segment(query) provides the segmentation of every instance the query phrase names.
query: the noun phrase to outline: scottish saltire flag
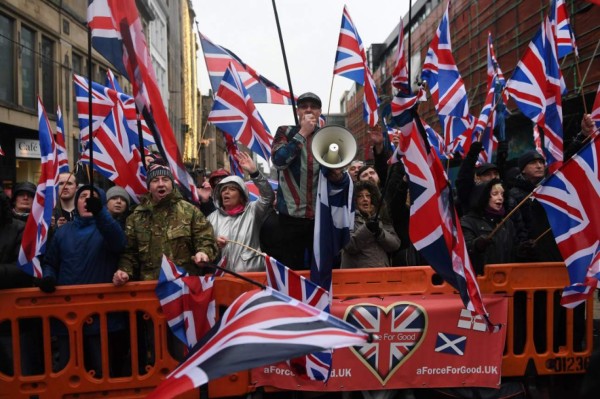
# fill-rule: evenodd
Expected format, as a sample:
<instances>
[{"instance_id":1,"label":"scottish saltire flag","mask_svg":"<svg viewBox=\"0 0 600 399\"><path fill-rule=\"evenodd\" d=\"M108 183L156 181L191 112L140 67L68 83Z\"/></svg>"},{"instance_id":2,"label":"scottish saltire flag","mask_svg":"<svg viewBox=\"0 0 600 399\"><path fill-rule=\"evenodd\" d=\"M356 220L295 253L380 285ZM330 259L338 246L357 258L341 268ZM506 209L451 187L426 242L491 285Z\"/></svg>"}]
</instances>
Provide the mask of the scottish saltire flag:
<instances>
[{"instance_id":1,"label":"scottish saltire flag","mask_svg":"<svg viewBox=\"0 0 600 399\"><path fill-rule=\"evenodd\" d=\"M149 50L146 44L141 22L134 0L89 0L88 7L87 20L92 33L92 46L111 63L121 75L128 76L133 88L134 98L140 112L146 121L162 154L166 159L183 194L194 201L200 202L194 181L187 171L184 164L161 97Z\"/></svg>"},{"instance_id":2,"label":"scottish saltire flag","mask_svg":"<svg viewBox=\"0 0 600 399\"><path fill-rule=\"evenodd\" d=\"M344 171L344 177L339 183L333 183L328 180L324 172L320 169L317 191L317 199L313 243L314 257L311 267L310 280L326 290L331 291L332 275L332 269L335 263L339 264L339 256L340 252L348 242L350 238L350 231L354 225L353 184L348 173Z\"/></svg>"},{"instance_id":3,"label":"scottish saltire flag","mask_svg":"<svg viewBox=\"0 0 600 399\"><path fill-rule=\"evenodd\" d=\"M68 158L66 150L65 140L64 133L64 125L63 118L60 106L57 109L57 123L56 132L54 136L57 153L57 157L59 170L58 173L69 173L69 169Z\"/></svg>"},{"instance_id":4,"label":"scottish saltire flag","mask_svg":"<svg viewBox=\"0 0 600 399\"><path fill-rule=\"evenodd\" d=\"M345 5L344 7L334 67L334 75L341 75L354 81L364 87L363 112L364 120L372 127L376 126L379 118L377 111L379 106L379 100L376 89L376 86L369 68L363 44L356 28L353 23Z\"/></svg>"},{"instance_id":5,"label":"scottish saltire flag","mask_svg":"<svg viewBox=\"0 0 600 399\"><path fill-rule=\"evenodd\" d=\"M398 39L398 49L396 59L396 63L394 69L392 73L392 86L399 90L410 91L410 86L408 73L407 68L407 59L404 50L404 32L403 21L400 17Z\"/></svg>"},{"instance_id":6,"label":"scottish saltire flag","mask_svg":"<svg viewBox=\"0 0 600 399\"><path fill-rule=\"evenodd\" d=\"M201 33L200 40L211 84L214 92L218 89L223 78L230 63L233 64L249 94L256 103L291 104L290 93L284 90L263 76L258 73L252 68L241 60L239 57L229 50L214 43Z\"/></svg>"},{"instance_id":7,"label":"scottish saltire flag","mask_svg":"<svg viewBox=\"0 0 600 399\"><path fill-rule=\"evenodd\" d=\"M208 121L223 131L228 133L236 140L266 160L270 159L271 149L273 138L254 104L234 66L230 64L221 82L215 97L212 109L208 117Z\"/></svg>"},{"instance_id":8,"label":"scottish saltire flag","mask_svg":"<svg viewBox=\"0 0 600 399\"><path fill-rule=\"evenodd\" d=\"M263 289L245 292L232 303L215 326L203 340L198 343L186 360L175 369L147 398L154 399L173 397L220 377L244 370L275 363L326 349L361 345L371 340L372 336L338 318L292 298L269 287Z\"/></svg>"},{"instance_id":9,"label":"scottish saltire flag","mask_svg":"<svg viewBox=\"0 0 600 399\"><path fill-rule=\"evenodd\" d=\"M140 152L137 145L139 142L137 132L132 130L131 118L135 116L135 109L125 108L122 99L126 95L93 82L92 86L93 106L93 145L94 169L116 184L124 188L135 202L139 202L139 198L147 192L144 170ZM81 132L88 132L88 136L80 136L80 140L84 141L87 149L80 154L80 160L84 163L89 163L89 122L87 118L89 85L86 79L74 74L75 89Z\"/></svg>"},{"instance_id":10,"label":"scottish saltire flag","mask_svg":"<svg viewBox=\"0 0 600 399\"><path fill-rule=\"evenodd\" d=\"M285 266L274 258L267 255L265 261L267 280L267 285L280 292L284 293L292 298L329 313L330 311L330 297L329 292ZM328 379L330 372L332 355L331 351L322 351L294 359L290 361L292 367L295 372L301 375L305 375L312 380L324 381Z\"/></svg>"},{"instance_id":11,"label":"scottish saltire flag","mask_svg":"<svg viewBox=\"0 0 600 399\"><path fill-rule=\"evenodd\" d=\"M562 162L563 154L562 108L561 87L562 75L556 54L556 48L551 27L548 22L544 21L516 68L506 86L508 92L513 98L524 115L530 119L542 129L544 139L543 143L548 167L555 169Z\"/></svg>"},{"instance_id":12,"label":"scottish saltire flag","mask_svg":"<svg viewBox=\"0 0 600 399\"><path fill-rule=\"evenodd\" d=\"M439 116L467 117L469 111L469 107L466 89L461 76L457 68L452 52L451 40L449 28L449 16L450 0L439 26L427 52L421 75L422 80L426 82L431 94L437 112ZM447 140L448 143L453 140Z\"/></svg>"},{"instance_id":13,"label":"scottish saltire flag","mask_svg":"<svg viewBox=\"0 0 600 399\"><path fill-rule=\"evenodd\" d=\"M594 103L590 114L592 119L595 123L596 129L600 129L600 84L599 84L596 95Z\"/></svg>"},{"instance_id":14,"label":"scottish saltire flag","mask_svg":"<svg viewBox=\"0 0 600 399\"><path fill-rule=\"evenodd\" d=\"M411 202L409 232L412 243L439 275L458 291L466 308L484 316L488 315L483 302L474 271L470 262L460 224L452 202L452 195L444 169L435 151L428 151L418 123L408 116L402 131L399 151L409 177L409 190ZM492 330L497 328L489 323Z\"/></svg>"},{"instance_id":15,"label":"scottish saltire flag","mask_svg":"<svg viewBox=\"0 0 600 399\"><path fill-rule=\"evenodd\" d=\"M119 84L111 69L108 68L105 86L119 93L119 99L122 103L123 108L125 111L125 117L130 130L136 134L138 138L135 142L137 147L139 148L139 133L137 124L139 119L141 125L143 144L143 148L140 152L146 155L150 152L148 149L156 145L154 138L151 131L146 122L136 110L135 100L130 96L126 95ZM132 136L131 140L136 140Z\"/></svg>"},{"instance_id":16,"label":"scottish saltire flag","mask_svg":"<svg viewBox=\"0 0 600 399\"><path fill-rule=\"evenodd\" d=\"M548 18L553 28L555 35L555 40L557 48L557 54L559 59L573 52L578 58L578 50L576 45L574 32L572 30L570 24L567 8L564 0L551 0Z\"/></svg>"},{"instance_id":17,"label":"scottish saltire flag","mask_svg":"<svg viewBox=\"0 0 600 399\"><path fill-rule=\"evenodd\" d=\"M214 278L224 273L218 269L214 275L196 276L190 276L184 269L179 267L163 255L158 281L155 291L168 324L174 335L191 349L216 323L216 308L213 293ZM224 257L218 266L225 267L226 259Z\"/></svg>"},{"instance_id":18,"label":"scottish saltire flag","mask_svg":"<svg viewBox=\"0 0 600 399\"><path fill-rule=\"evenodd\" d=\"M18 258L18 266L26 273L37 278L42 278L42 271L39 256L45 253L48 234L51 223L53 209L56 204L58 187L57 183L59 171L57 150L52 131L44 108L40 98L38 96L38 108L39 136L41 159L41 172L30 214L25 225Z\"/></svg>"},{"instance_id":19,"label":"scottish saltire flag","mask_svg":"<svg viewBox=\"0 0 600 399\"><path fill-rule=\"evenodd\" d=\"M588 298L587 294L593 293L593 288L600 288L600 226L600 209L598 205L600 198L600 137L596 133L592 140L559 169L542 183L532 194L543 206L559 249L566 265L571 285L565 288L561 302L565 307L574 307Z\"/></svg>"}]
</instances>

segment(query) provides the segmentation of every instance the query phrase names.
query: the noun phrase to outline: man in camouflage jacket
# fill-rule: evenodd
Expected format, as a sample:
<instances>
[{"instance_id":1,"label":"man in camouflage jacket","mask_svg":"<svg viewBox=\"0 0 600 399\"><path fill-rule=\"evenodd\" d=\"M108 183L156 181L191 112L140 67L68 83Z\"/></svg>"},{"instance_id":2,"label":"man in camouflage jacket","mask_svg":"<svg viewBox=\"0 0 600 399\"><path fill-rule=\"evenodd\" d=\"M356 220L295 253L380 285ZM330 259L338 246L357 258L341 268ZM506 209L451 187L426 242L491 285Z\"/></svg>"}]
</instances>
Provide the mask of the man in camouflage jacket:
<instances>
[{"instance_id":1,"label":"man in camouflage jacket","mask_svg":"<svg viewBox=\"0 0 600 399\"><path fill-rule=\"evenodd\" d=\"M197 275L200 271L199 264L211 261L217 257L218 251L212 226L197 208L183 199L181 195L174 187L172 174L166 165L155 162L149 166L147 177L149 193L142 197L140 204L127 219L126 226L127 246L119 261L119 268L112 278L115 286L124 285L128 280L154 280L158 278L161 267L162 255L164 254L177 265L183 267L192 275Z\"/></svg>"}]
</instances>

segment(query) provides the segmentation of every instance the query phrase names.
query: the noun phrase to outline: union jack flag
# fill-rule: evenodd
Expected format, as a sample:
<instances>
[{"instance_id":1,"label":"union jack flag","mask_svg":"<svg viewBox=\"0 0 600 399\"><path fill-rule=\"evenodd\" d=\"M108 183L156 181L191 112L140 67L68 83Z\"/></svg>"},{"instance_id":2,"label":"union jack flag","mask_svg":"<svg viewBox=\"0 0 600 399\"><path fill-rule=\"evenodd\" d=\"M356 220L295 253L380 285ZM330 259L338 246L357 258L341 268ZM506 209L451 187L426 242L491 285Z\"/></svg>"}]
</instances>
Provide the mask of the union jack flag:
<instances>
[{"instance_id":1,"label":"union jack flag","mask_svg":"<svg viewBox=\"0 0 600 399\"><path fill-rule=\"evenodd\" d=\"M594 120L596 128L596 129L600 129L600 84L599 84L596 95L594 103L592 108L591 115L592 120Z\"/></svg>"},{"instance_id":2,"label":"union jack flag","mask_svg":"<svg viewBox=\"0 0 600 399\"><path fill-rule=\"evenodd\" d=\"M263 76L258 73L252 68L241 60L239 57L229 50L214 43L201 33L200 39L211 84L213 90L218 89L229 65L233 64L252 99L257 103L265 103L282 104L287 105L291 104L291 97L290 93L284 90Z\"/></svg>"},{"instance_id":3,"label":"union jack flag","mask_svg":"<svg viewBox=\"0 0 600 399\"><path fill-rule=\"evenodd\" d=\"M297 273L270 256L265 256L266 273L268 286L291 297L292 298L329 313L330 311L330 297L329 292L307 279ZM323 381L328 379L330 371L332 355L330 351L324 351L291 360L291 364L294 370L301 375L306 375L309 379Z\"/></svg>"},{"instance_id":4,"label":"union jack flag","mask_svg":"<svg viewBox=\"0 0 600 399\"><path fill-rule=\"evenodd\" d=\"M221 82L215 97L212 109L208 117L208 122L212 123L220 129L228 133L237 141L241 143L262 157L266 160L270 159L271 149L273 139L265 123L254 104L234 66L230 64Z\"/></svg>"},{"instance_id":5,"label":"union jack flag","mask_svg":"<svg viewBox=\"0 0 600 399\"><path fill-rule=\"evenodd\" d=\"M226 132L222 132L225 140L229 163L230 163L230 171L232 175L236 175L243 178L244 177L244 173L238 163L236 158L238 151L238 147L232 136Z\"/></svg>"},{"instance_id":6,"label":"union jack flag","mask_svg":"<svg viewBox=\"0 0 600 399\"><path fill-rule=\"evenodd\" d=\"M573 52L574 52L576 57L578 57L578 51L575 40L575 36L571 28L566 5L564 0L552 0L549 12L549 20L553 28L557 50L557 54L559 59Z\"/></svg>"},{"instance_id":7,"label":"union jack flag","mask_svg":"<svg viewBox=\"0 0 600 399\"><path fill-rule=\"evenodd\" d=\"M89 0L87 16L88 24L91 30L93 47L108 60L109 60L121 75L128 76L132 84L136 104L151 130L157 145L168 162L174 176L185 196L199 203L199 198L194 181L187 171L184 164L162 100L151 58L145 39L140 18L134 0Z\"/></svg>"},{"instance_id":8,"label":"union jack flag","mask_svg":"<svg viewBox=\"0 0 600 399\"><path fill-rule=\"evenodd\" d=\"M427 83L437 111L439 116L467 117L469 108L467 93L461 76L457 68L452 52L451 40L449 28L449 16L450 0L434 37L429 47L423 67L421 78Z\"/></svg>"},{"instance_id":9,"label":"union jack flag","mask_svg":"<svg viewBox=\"0 0 600 399\"><path fill-rule=\"evenodd\" d=\"M42 271L39 256L45 253L48 234L53 210L56 204L58 187L57 180L59 172L57 150L52 131L44 108L40 98L38 96L38 109L39 135L41 158L41 172L30 214L27 220L22 239L18 259L18 265L24 272L37 278L42 278Z\"/></svg>"},{"instance_id":10,"label":"union jack flag","mask_svg":"<svg viewBox=\"0 0 600 399\"><path fill-rule=\"evenodd\" d=\"M198 276L189 276L187 272L176 265L163 254L159 277L155 291L161 305L162 310L174 335L190 348L194 346L216 323L216 310L213 289L214 278L225 274L218 268L214 275ZM226 257L220 261L219 266L224 268L226 264Z\"/></svg>"},{"instance_id":11,"label":"union jack flag","mask_svg":"<svg viewBox=\"0 0 600 399\"><path fill-rule=\"evenodd\" d=\"M344 6L334 68L334 75L341 75L354 81L364 87L363 112L364 120L372 127L376 126L379 118L377 112L379 105L379 99L377 95L376 86L368 65L362 41L345 5Z\"/></svg>"},{"instance_id":12,"label":"union jack flag","mask_svg":"<svg viewBox=\"0 0 600 399\"><path fill-rule=\"evenodd\" d=\"M600 288L600 223L600 209L598 205L600 198L600 137L596 133L593 140L585 145L579 152L534 190L533 195L544 207L557 244L566 265L571 285L564 290L561 304L567 307L573 307L586 300L587 294L593 292L593 287Z\"/></svg>"},{"instance_id":13,"label":"union jack flag","mask_svg":"<svg viewBox=\"0 0 600 399\"><path fill-rule=\"evenodd\" d=\"M547 20L545 20L522 58L519 62L511 78L507 83L507 90L513 98L522 112L543 130L544 138L544 150L549 167L556 168L562 162L563 154L562 107L561 89L562 75L556 53L556 47L551 27Z\"/></svg>"},{"instance_id":14,"label":"union jack flag","mask_svg":"<svg viewBox=\"0 0 600 399\"><path fill-rule=\"evenodd\" d=\"M93 106L93 131L94 137L93 144L94 168L117 185L123 187L130 195L134 201L139 202L138 198L147 192L143 167L140 153L136 144L138 136L130 124L132 115L135 117L135 110L130 108L124 108L124 104L126 95L93 82L92 86ZM74 74L75 87L80 125L80 131L89 133L89 124L87 119L88 105L88 91L89 85L86 79ZM84 150L81 154L81 161L89 164L89 152ZM89 134L79 139L86 142L89 147Z\"/></svg>"},{"instance_id":15,"label":"union jack flag","mask_svg":"<svg viewBox=\"0 0 600 399\"><path fill-rule=\"evenodd\" d=\"M489 124L492 128L498 130L498 136L500 140L505 140L505 121L507 113L505 104L509 99L509 95L505 88L506 84L506 80L496 58L491 32L488 32L487 64L488 88L488 96L493 87L493 96L490 102L486 97L486 107L489 102L491 109L495 109L488 117ZM490 143L496 149L497 139L494 144ZM489 157L491 160L491 153L489 153ZM489 161L481 161L484 162L491 162Z\"/></svg>"},{"instance_id":16,"label":"union jack flag","mask_svg":"<svg viewBox=\"0 0 600 399\"><path fill-rule=\"evenodd\" d=\"M249 180L244 182L248 190L249 198L250 201L257 201L260 196L259 190L255 183L251 180ZM278 184L279 184L277 180L269 179L267 179L273 190L277 190L278 188Z\"/></svg>"},{"instance_id":17,"label":"union jack flag","mask_svg":"<svg viewBox=\"0 0 600 399\"><path fill-rule=\"evenodd\" d=\"M403 21L400 17L398 39L398 49L395 68L392 73L392 86L399 90L410 91L410 86L409 79L407 69L407 61L406 56L404 50L404 32Z\"/></svg>"},{"instance_id":18,"label":"union jack flag","mask_svg":"<svg viewBox=\"0 0 600 399\"><path fill-rule=\"evenodd\" d=\"M374 305L364 305L353 307L344 319L350 323L369 333L375 333L381 336L406 336L406 339L389 342L375 341L355 348L385 382L402 361L411 351L420 340L425 331L426 321L425 313L410 304L396 304L391 310L389 315L381 307Z\"/></svg>"},{"instance_id":19,"label":"union jack flag","mask_svg":"<svg viewBox=\"0 0 600 399\"><path fill-rule=\"evenodd\" d=\"M403 127L399 150L399 154L404 156L403 160L409 179L409 187L411 203L409 232L412 243L444 280L457 289L466 308L487 317L487 314L470 260L467 254L466 245L452 200L452 195L443 166L434 151L427 151L425 142L420 132L419 121L412 121Z\"/></svg>"},{"instance_id":20,"label":"union jack flag","mask_svg":"<svg viewBox=\"0 0 600 399\"><path fill-rule=\"evenodd\" d=\"M362 345L370 339L370 335L336 317L287 296L268 287L261 290L250 291L243 294L232 303L212 330L194 348L190 356L171 373L147 398L154 399L176 396L216 378L234 373L238 371L275 363L326 349Z\"/></svg>"},{"instance_id":21,"label":"union jack flag","mask_svg":"<svg viewBox=\"0 0 600 399\"><path fill-rule=\"evenodd\" d=\"M125 94L119 84L111 69L108 68L105 86L119 93L119 101L121 101L127 124L132 132L136 133L137 141L134 136L130 138L136 145L139 149L139 137L137 124L139 119L141 126L144 149L142 153L146 154L150 153L148 149L156 145L153 135L145 120L141 118L136 109L135 100L130 96Z\"/></svg>"},{"instance_id":22,"label":"union jack flag","mask_svg":"<svg viewBox=\"0 0 600 399\"><path fill-rule=\"evenodd\" d=\"M64 125L63 118L60 106L57 109L57 128L54 137L56 145L58 165L59 169L58 173L69 173L69 169L68 158L66 150L65 140L64 133Z\"/></svg>"}]
</instances>

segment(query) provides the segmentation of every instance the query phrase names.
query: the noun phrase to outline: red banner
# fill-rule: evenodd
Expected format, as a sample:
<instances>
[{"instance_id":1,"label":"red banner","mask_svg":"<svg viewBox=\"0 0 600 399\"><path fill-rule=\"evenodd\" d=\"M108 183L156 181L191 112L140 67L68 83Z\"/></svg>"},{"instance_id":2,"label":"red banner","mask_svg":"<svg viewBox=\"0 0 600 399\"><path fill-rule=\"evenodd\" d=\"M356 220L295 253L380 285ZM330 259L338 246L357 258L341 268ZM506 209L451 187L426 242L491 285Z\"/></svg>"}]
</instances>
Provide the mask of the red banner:
<instances>
[{"instance_id":1,"label":"red banner","mask_svg":"<svg viewBox=\"0 0 600 399\"><path fill-rule=\"evenodd\" d=\"M458 296L444 295L427 296L401 296L381 298L364 298L342 301L333 301L332 314L381 337L375 342L358 347L334 350L330 380L324 383L296 376L285 362L251 370L251 381L257 386L273 386L281 389L315 391L336 391L419 388L462 387L484 387L497 388L500 384L502 356L506 332L504 327L497 333L487 333L485 321L464 308ZM490 314L493 323L507 325L507 298L497 295L484 296L484 303Z\"/></svg>"}]
</instances>

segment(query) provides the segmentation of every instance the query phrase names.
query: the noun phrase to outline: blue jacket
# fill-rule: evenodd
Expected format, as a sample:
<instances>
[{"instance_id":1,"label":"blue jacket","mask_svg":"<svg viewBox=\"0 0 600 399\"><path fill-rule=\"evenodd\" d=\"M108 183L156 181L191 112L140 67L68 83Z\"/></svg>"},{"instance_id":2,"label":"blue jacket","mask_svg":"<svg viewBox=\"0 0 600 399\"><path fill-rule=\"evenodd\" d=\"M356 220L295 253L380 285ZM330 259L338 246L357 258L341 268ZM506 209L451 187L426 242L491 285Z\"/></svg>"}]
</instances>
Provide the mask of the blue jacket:
<instances>
[{"instance_id":1,"label":"blue jacket","mask_svg":"<svg viewBox=\"0 0 600 399\"><path fill-rule=\"evenodd\" d=\"M43 263L43 276L55 276L58 285L69 285L103 283L108 283L112 281L112 277L117 268L119 258L126 245L126 240L124 232L118 223L110 214L104 206L100 213L93 217L81 217L77 214L73 221L68 223L57 229L55 234L48 247Z\"/></svg>"}]
</instances>

